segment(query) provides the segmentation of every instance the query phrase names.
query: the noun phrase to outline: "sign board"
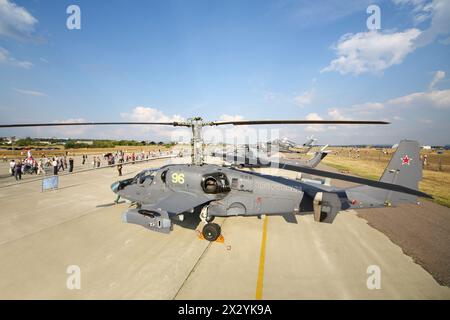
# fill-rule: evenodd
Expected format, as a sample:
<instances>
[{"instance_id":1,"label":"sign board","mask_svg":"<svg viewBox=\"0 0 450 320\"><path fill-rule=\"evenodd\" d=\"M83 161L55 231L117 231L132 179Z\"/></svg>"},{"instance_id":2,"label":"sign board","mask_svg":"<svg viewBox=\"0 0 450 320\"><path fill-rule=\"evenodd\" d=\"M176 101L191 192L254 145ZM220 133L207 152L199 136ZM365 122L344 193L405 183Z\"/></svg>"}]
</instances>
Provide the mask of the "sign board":
<instances>
[{"instance_id":1,"label":"sign board","mask_svg":"<svg viewBox=\"0 0 450 320\"><path fill-rule=\"evenodd\" d=\"M58 189L58 185L59 179L58 181L58 176L49 176L51 177L47 177L43 178L42 183L42 190L43 192L49 190L54 190Z\"/></svg>"}]
</instances>

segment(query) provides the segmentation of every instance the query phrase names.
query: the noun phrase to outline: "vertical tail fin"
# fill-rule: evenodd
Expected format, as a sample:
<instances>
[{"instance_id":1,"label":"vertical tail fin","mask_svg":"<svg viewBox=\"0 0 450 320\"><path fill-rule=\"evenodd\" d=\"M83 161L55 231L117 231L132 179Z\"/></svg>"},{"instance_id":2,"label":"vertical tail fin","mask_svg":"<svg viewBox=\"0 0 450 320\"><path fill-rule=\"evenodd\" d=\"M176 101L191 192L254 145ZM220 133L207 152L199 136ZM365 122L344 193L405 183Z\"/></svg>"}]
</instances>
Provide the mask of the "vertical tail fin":
<instances>
[{"instance_id":1,"label":"vertical tail fin","mask_svg":"<svg viewBox=\"0 0 450 320\"><path fill-rule=\"evenodd\" d=\"M327 145L326 145L317 152L316 152L312 158L306 161L306 166L313 168L314 168L328 155L328 151L324 150L329 146Z\"/></svg>"},{"instance_id":2,"label":"vertical tail fin","mask_svg":"<svg viewBox=\"0 0 450 320\"><path fill-rule=\"evenodd\" d=\"M397 149L391 158L379 181L399 185L413 189L418 190L418 186L419 182L422 178L422 168L420 158L420 149L418 141L402 140L398 145ZM417 202L417 196L406 194L405 193L376 188L364 185L358 186L347 189L347 195L352 199L357 199L367 205L375 206L384 204L393 205L400 203L412 203Z\"/></svg>"},{"instance_id":3,"label":"vertical tail fin","mask_svg":"<svg viewBox=\"0 0 450 320\"><path fill-rule=\"evenodd\" d=\"M418 184L422 177L422 169L420 157L420 147L418 141L406 140L402 140L399 144L389 163L380 179L380 181L404 186L413 189L418 189ZM386 195L385 201L392 204L395 204L399 202L415 202L418 198L414 196L392 191L385 191Z\"/></svg>"}]
</instances>

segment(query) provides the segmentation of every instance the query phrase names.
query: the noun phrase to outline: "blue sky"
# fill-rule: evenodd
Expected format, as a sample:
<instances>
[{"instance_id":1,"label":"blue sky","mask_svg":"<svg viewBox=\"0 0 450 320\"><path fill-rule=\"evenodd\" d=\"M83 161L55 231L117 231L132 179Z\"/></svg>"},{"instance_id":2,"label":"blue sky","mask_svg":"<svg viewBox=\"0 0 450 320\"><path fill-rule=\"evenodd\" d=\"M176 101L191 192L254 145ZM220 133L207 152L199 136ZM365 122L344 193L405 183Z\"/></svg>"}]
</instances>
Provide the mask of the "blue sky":
<instances>
[{"instance_id":1,"label":"blue sky","mask_svg":"<svg viewBox=\"0 0 450 320\"><path fill-rule=\"evenodd\" d=\"M450 112L450 2L445 0L329 1L192 0L166 1L102 1L0 0L0 114L2 123L64 121L118 121L122 120L165 121L199 115L208 120L223 119L379 119L391 121L392 125L381 127L290 126L278 127L280 134L300 142L312 133L323 143L394 143L404 138L417 139L424 144L450 144L450 128L448 124ZM18 135L113 138L171 139L172 129L112 128L33 129L1 130L0 136ZM366 9L371 4L378 4L381 15L381 30L368 31ZM81 9L81 30L68 30L66 8L74 3Z\"/></svg>"}]
</instances>

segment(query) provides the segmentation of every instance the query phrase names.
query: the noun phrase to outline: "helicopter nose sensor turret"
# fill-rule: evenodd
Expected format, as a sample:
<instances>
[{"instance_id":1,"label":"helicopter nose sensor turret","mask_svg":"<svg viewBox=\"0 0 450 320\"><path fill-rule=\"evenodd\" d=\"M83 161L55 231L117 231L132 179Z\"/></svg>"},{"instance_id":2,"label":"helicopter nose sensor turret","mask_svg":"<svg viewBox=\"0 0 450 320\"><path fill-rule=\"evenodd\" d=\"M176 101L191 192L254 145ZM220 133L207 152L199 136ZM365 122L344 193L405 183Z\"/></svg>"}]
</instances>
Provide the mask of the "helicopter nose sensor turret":
<instances>
[{"instance_id":1,"label":"helicopter nose sensor turret","mask_svg":"<svg viewBox=\"0 0 450 320\"><path fill-rule=\"evenodd\" d=\"M114 183L111 185L111 190L115 193L117 193L120 182L118 181Z\"/></svg>"}]
</instances>

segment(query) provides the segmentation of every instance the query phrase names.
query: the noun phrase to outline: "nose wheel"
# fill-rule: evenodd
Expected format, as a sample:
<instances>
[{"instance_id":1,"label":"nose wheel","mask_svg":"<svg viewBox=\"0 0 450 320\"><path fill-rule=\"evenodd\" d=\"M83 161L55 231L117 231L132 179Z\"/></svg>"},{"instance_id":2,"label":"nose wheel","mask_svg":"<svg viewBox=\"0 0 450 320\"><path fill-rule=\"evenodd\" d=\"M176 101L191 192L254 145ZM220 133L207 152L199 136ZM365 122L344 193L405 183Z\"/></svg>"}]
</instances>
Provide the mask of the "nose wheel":
<instances>
[{"instance_id":1,"label":"nose wheel","mask_svg":"<svg viewBox=\"0 0 450 320\"><path fill-rule=\"evenodd\" d=\"M215 223L208 223L204 225L202 232L203 237L207 240L211 242L216 241L219 237L221 234L221 226Z\"/></svg>"}]
</instances>

